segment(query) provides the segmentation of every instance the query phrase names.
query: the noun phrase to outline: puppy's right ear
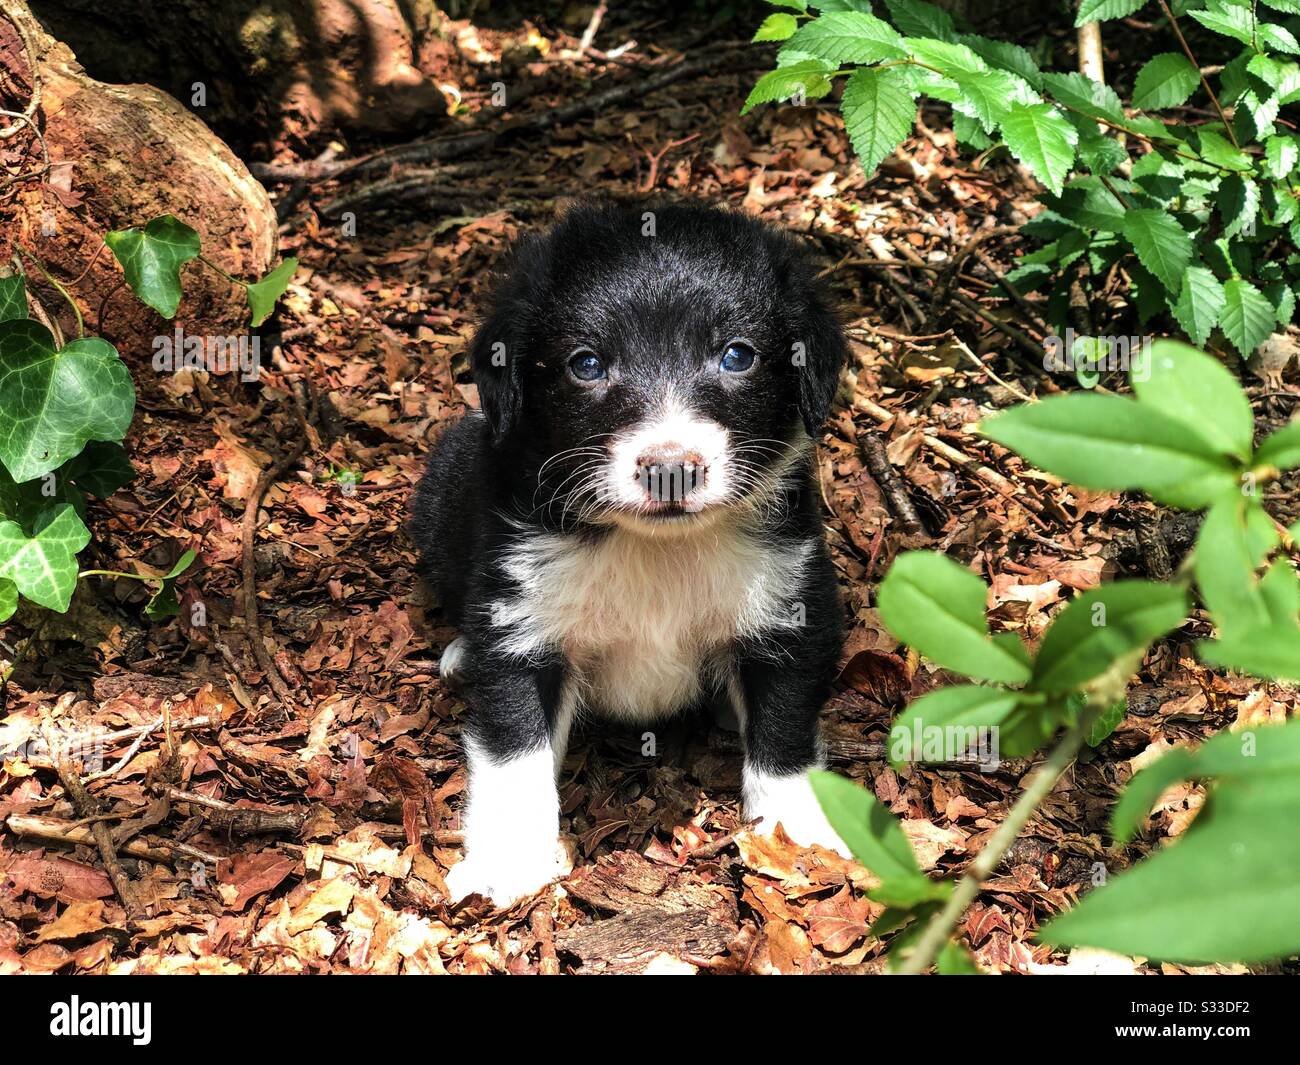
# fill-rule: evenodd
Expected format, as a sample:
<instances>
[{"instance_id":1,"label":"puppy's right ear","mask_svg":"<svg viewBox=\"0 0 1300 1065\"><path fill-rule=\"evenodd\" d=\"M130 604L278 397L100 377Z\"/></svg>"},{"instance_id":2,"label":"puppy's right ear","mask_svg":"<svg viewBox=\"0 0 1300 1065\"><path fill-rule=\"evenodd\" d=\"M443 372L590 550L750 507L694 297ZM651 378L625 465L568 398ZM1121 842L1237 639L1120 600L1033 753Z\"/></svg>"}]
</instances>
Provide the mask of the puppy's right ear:
<instances>
[{"instance_id":1,"label":"puppy's right ear","mask_svg":"<svg viewBox=\"0 0 1300 1065\"><path fill-rule=\"evenodd\" d=\"M499 309L490 315L481 325L471 345L471 365L483 413L491 429L494 440L501 441L510 433L517 421L522 400L518 353L515 349L515 334L506 312Z\"/></svg>"}]
</instances>

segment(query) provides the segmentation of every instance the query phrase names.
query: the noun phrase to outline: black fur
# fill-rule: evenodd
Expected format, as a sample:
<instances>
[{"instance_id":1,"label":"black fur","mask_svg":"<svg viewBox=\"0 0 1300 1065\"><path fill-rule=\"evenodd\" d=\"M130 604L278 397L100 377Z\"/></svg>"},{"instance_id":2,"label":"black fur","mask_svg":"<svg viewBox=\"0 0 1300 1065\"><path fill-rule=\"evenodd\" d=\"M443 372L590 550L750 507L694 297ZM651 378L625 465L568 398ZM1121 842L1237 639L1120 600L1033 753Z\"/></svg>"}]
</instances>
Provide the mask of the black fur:
<instances>
[{"instance_id":1,"label":"black fur","mask_svg":"<svg viewBox=\"0 0 1300 1065\"><path fill-rule=\"evenodd\" d=\"M544 743L567 664L559 650L525 663L498 651L488 605L511 590L498 562L507 543L520 535L506 517L541 531L568 530L588 539L610 535L610 527L584 493L553 493L574 468L563 461L542 466L564 449L632 427L670 386L698 414L725 426L734 440L795 440L805 430L814 436L829 412L844 359L843 339L803 249L792 237L738 213L697 206L674 206L653 210L654 236L645 235L646 214L626 207L574 208L548 232L520 243L472 345L472 364L484 414L465 417L440 438L414 498L412 531L447 619L468 640L470 655L463 678L475 739L501 760ZM780 503L764 511L757 533L768 543L795 546L815 537L819 544L795 597L806 611L806 623L731 649L747 702L746 754L771 772L798 772L817 761L817 715L828 691L843 639L836 576L821 538L820 498L810 461L787 474ZM583 387L565 369L572 352L583 347L599 352L609 363L609 379L598 387ZM756 370L736 380L718 372L719 351L739 337L758 353ZM756 461L768 471L778 456L774 450Z\"/></svg>"}]
</instances>

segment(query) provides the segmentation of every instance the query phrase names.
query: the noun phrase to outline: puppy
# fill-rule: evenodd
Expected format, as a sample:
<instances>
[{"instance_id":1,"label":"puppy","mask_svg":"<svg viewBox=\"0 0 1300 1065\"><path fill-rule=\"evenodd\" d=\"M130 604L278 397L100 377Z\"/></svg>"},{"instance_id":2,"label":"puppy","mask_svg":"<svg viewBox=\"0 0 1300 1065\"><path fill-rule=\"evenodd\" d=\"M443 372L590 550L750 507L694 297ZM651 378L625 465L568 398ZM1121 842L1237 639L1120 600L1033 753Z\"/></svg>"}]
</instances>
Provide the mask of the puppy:
<instances>
[{"instance_id":1,"label":"puppy","mask_svg":"<svg viewBox=\"0 0 1300 1065\"><path fill-rule=\"evenodd\" d=\"M834 397L844 358L844 340L801 247L790 237L740 214L695 205L642 211L607 205L572 209L547 234L522 241L471 346L471 361L482 405L441 436L414 497L412 526L426 576L459 636L444 651L439 671L462 690L472 709L464 741L469 775L464 857L447 878L456 898L478 892L504 907L567 872L558 838L557 774L576 715L602 714L627 722L649 723L719 699L729 704L742 730L744 812L769 832L779 821L797 842L845 849L813 798L805 773L823 762L817 721L842 648L842 617L834 569L822 536L813 441Z\"/></svg>"}]
</instances>

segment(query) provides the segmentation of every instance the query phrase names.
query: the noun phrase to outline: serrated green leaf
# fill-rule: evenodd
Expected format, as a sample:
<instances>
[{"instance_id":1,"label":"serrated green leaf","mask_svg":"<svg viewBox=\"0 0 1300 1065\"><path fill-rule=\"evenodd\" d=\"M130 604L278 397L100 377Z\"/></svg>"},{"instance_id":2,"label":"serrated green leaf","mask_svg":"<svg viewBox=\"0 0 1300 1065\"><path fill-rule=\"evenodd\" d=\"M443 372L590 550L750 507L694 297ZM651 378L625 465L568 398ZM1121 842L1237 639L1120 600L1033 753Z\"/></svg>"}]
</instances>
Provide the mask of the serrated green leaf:
<instances>
[{"instance_id":1,"label":"serrated green leaf","mask_svg":"<svg viewBox=\"0 0 1300 1065\"><path fill-rule=\"evenodd\" d=\"M1142 652L1150 643L1181 625L1186 616L1187 598L1182 586L1142 581L1119 581L1091 590L1076 598L1054 619L1041 644L1030 683L1034 690L1057 694L1077 691L1115 666Z\"/></svg>"},{"instance_id":2,"label":"serrated green leaf","mask_svg":"<svg viewBox=\"0 0 1300 1065\"><path fill-rule=\"evenodd\" d=\"M1260 199L1258 187L1255 182L1238 174L1225 176L1219 186L1218 201L1219 212L1224 223L1223 233L1224 237L1233 237L1244 231L1252 232L1258 213Z\"/></svg>"},{"instance_id":3,"label":"serrated green leaf","mask_svg":"<svg viewBox=\"0 0 1300 1065\"><path fill-rule=\"evenodd\" d=\"M896 559L878 590L878 605L882 618L893 635L936 663L973 678L1012 684L1022 683L1030 674L1022 658L1004 645L989 639L985 613L986 585L975 575L947 557L931 552L907 552Z\"/></svg>"},{"instance_id":4,"label":"serrated green leaf","mask_svg":"<svg viewBox=\"0 0 1300 1065\"><path fill-rule=\"evenodd\" d=\"M252 314L252 325L257 328L268 318L273 311L277 302L284 292L298 265L298 259L290 256L258 282L247 285L247 298Z\"/></svg>"},{"instance_id":5,"label":"serrated green leaf","mask_svg":"<svg viewBox=\"0 0 1300 1065\"><path fill-rule=\"evenodd\" d=\"M1213 32L1230 37L1244 44L1253 46L1255 42L1256 22L1249 8L1227 3L1218 3L1214 0L1208 0L1208 10L1187 12L1191 17Z\"/></svg>"},{"instance_id":6,"label":"serrated green leaf","mask_svg":"<svg viewBox=\"0 0 1300 1065\"><path fill-rule=\"evenodd\" d=\"M1225 302L1224 287L1209 269L1199 266L1190 266L1184 272L1180 292L1172 308L1173 315L1192 341L1199 346L1203 346L1217 323Z\"/></svg>"},{"instance_id":7,"label":"serrated green leaf","mask_svg":"<svg viewBox=\"0 0 1300 1065\"><path fill-rule=\"evenodd\" d=\"M819 98L830 93L831 85L828 75L832 69L822 60L802 60L769 72L761 77L747 98L741 110L742 116L758 104L786 100L801 94L806 98Z\"/></svg>"},{"instance_id":8,"label":"serrated green leaf","mask_svg":"<svg viewBox=\"0 0 1300 1065\"><path fill-rule=\"evenodd\" d=\"M790 39L788 47L809 53L834 64L869 64L888 59L901 59L907 56L901 35L885 22L869 14L858 12L841 12L824 14L799 28Z\"/></svg>"},{"instance_id":9,"label":"serrated green leaf","mask_svg":"<svg viewBox=\"0 0 1300 1065\"><path fill-rule=\"evenodd\" d=\"M1157 110L1179 106L1186 102L1198 86L1200 79L1198 71L1182 53L1169 52L1155 56L1142 67L1137 76L1132 97L1132 106L1144 110Z\"/></svg>"},{"instance_id":10,"label":"serrated green leaf","mask_svg":"<svg viewBox=\"0 0 1300 1065\"><path fill-rule=\"evenodd\" d=\"M959 758L980 742L979 730L997 729L1016 707L1020 697L1019 693L1001 688L972 685L954 685L935 690L911 702L892 727L889 739L890 762L897 768L909 762L948 761ZM941 737L944 741L938 757L931 757L935 752L926 748L926 737Z\"/></svg>"},{"instance_id":11,"label":"serrated green leaf","mask_svg":"<svg viewBox=\"0 0 1300 1065\"><path fill-rule=\"evenodd\" d=\"M865 172L871 176L884 158L893 152L912 130L916 112L914 100L904 80L895 68L881 69L865 68L857 71L850 77L845 87L841 107L850 140Z\"/></svg>"},{"instance_id":12,"label":"serrated green leaf","mask_svg":"<svg viewBox=\"0 0 1300 1065\"><path fill-rule=\"evenodd\" d=\"M1246 461L1252 455L1254 422L1251 406L1236 377L1212 356L1175 341L1161 340L1153 344L1142 373L1133 374L1133 388L1142 403L1190 426L1224 453Z\"/></svg>"},{"instance_id":13,"label":"serrated green leaf","mask_svg":"<svg viewBox=\"0 0 1300 1065\"><path fill-rule=\"evenodd\" d=\"M1074 160L1074 147L1079 137L1073 127L1049 103L1031 104L1012 103L1002 124L1002 134L1007 147L1018 160L1028 168L1054 193L1059 195Z\"/></svg>"},{"instance_id":14,"label":"serrated green leaf","mask_svg":"<svg viewBox=\"0 0 1300 1065\"><path fill-rule=\"evenodd\" d=\"M1128 124L1121 101L1113 89L1080 73L1045 73L1043 80L1044 88L1062 105L1085 116L1106 121L1123 127Z\"/></svg>"},{"instance_id":15,"label":"serrated green leaf","mask_svg":"<svg viewBox=\"0 0 1300 1065\"><path fill-rule=\"evenodd\" d=\"M1269 176L1277 180L1282 180L1292 173L1300 159L1300 145L1295 138L1283 135L1268 137L1265 143L1265 154L1266 166Z\"/></svg>"},{"instance_id":16,"label":"serrated green leaf","mask_svg":"<svg viewBox=\"0 0 1300 1065\"><path fill-rule=\"evenodd\" d=\"M1140 208L1129 211L1125 219L1123 233L1135 250L1141 263L1174 295L1179 294L1183 273L1192 261L1194 253L1192 238L1173 216L1163 209L1153 208Z\"/></svg>"},{"instance_id":17,"label":"serrated green leaf","mask_svg":"<svg viewBox=\"0 0 1300 1065\"><path fill-rule=\"evenodd\" d=\"M1049 198L1047 202L1064 217L1081 226L1109 232L1121 232L1126 212L1122 204L1097 176L1083 176L1070 181L1059 198Z\"/></svg>"},{"instance_id":18,"label":"serrated green leaf","mask_svg":"<svg viewBox=\"0 0 1300 1065\"><path fill-rule=\"evenodd\" d=\"M54 509L48 522L34 536L28 537L16 522L0 521L0 577L12 581L22 595L37 604L62 613L67 611L78 576L77 553L89 543L90 533L72 506L63 504Z\"/></svg>"},{"instance_id":19,"label":"serrated green leaf","mask_svg":"<svg viewBox=\"0 0 1300 1065\"><path fill-rule=\"evenodd\" d=\"M56 351L52 334L35 320L15 319L0 323L0 458L15 481L22 482L40 477L79 453L89 440L119 441L129 428L136 398L128 369L109 344L96 337L81 338Z\"/></svg>"},{"instance_id":20,"label":"serrated green leaf","mask_svg":"<svg viewBox=\"0 0 1300 1065\"><path fill-rule=\"evenodd\" d=\"M956 34L951 14L934 5L916 0L885 0L893 23L905 36L928 37L950 42L956 40Z\"/></svg>"},{"instance_id":21,"label":"serrated green leaf","mask_svg":"<svg viewBox=\"0 0 1300 1065\"><path fill-rule=\"evenodd\" d=\"M879 887L869 892L870 897L887 905L910 906L928 898L933 899L945 893L944 886L928 880L920 869L909 842L897 820L864 788L834 773L814 770L808 774L814 794L832 826L849 847L855 859L882 881Z\"/></svg>"},{"instance_id":22,"label":"serrated green leaf","mask_svg":"<svg viewBox=\"0 0 1300 1065\"><path fill-rule=\"evenodd\" d=\"M22 274L16 273L7 277L0 277L0 322L18 319L26 319L28 315L24 278Z\"/></svg>"},{"instance_id":23,"label":"serrated green leaf","mask_svg":"<svg viewBox=\"0 0 1300 1065\"><path fill-rule=\"evenodd\" d=\"M194 229L169 214L151 220L144 228L109 232L103 239L121 265L128 284L140 299L167 319L174 318L181 296L180 267L200 254L200 237Z\"/></svg>"},{"instance_id":24,"label":"serrated green leaf","mask_svg":"<svg viewBox=\"0 0 1300 1065\"><path fill-rule=\"evenodd\" d=\"M1093 21L1108 21L1129 16L1143 6L1146 0L1081 0L1074 25L1078 27Z\"/></svg>"},{"instance_id":25,"label":"serrated green leaf","mask_svg":"<svg viewBox=\"0 0 1300 1065\"><path fill-rule=\"evenodd\" d=\"M1014 408L981 425L981 434L1014 450L1035 465L1082 487L1113 490L1141 489L1163 500L1171 490L1178 489L1178 505L1196 509L1237 485L1235 469L1216 446L1186 424L1125 396L1085 393L1049 397L1036 404Z\"/></svg>"},{"instance_id":26,"label":"serrated green leaf","mask_svg":"<svg viewBox=\"0 0 1300 1065\"><path fill-rule=\"evenodd\" d=\"M1296 419L1274 432L1263 441L1255 457L1256 464L1274 466L1280 469L1289 469L1300 465L1300 419Z\"/></svg>"},{"instance_id":27,"label":"serrated green leaf","mask_svg":"<svg viewBox=\"0 0 1300 1065\"><path fill-rule=\"evenodd\" d=\"M1275 320L1274 309L1265 296L1251 283L1241 278L1234 278L1224 284L1225 303L1220 315L1220 325L1224 334L1242 356L1247 359L1256 347L1272 334Z\"/></svg>"},{"instance_id":28,"label":"serrated green leaf","mask_svg":"<svg viewBox=\"0 0 1300 1065\"><path fill-rule=\"evenodd\" d=\"M1043 73L1028 50L1011 42L995 40L977 35L964 35L958 39L958 43L965 45L989 65L1015 74L1033 88L1038 89L1042 86Z\"/></svg>"},{"instance_id":29,"label":"serrated green leaf","mask_svg":"<svg viewBox=\"0 0 1300 1065\"><path fill-rule=\"evenodd\" d=\"M774 13L765 18L752 38L752 42L782 41L793 35L798 27L798 23L794 16L784 13Z\"/></svg>"}]
</instances>

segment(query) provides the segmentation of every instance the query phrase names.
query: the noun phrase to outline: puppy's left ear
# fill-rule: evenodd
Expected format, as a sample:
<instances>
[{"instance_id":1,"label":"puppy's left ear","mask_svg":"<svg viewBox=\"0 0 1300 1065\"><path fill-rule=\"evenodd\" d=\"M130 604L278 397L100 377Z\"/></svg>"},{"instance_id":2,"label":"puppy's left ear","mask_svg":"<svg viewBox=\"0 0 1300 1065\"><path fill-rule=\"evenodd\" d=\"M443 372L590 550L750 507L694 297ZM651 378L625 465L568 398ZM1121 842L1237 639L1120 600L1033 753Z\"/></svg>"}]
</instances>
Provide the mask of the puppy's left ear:
<instances>
[{"instance_id":1,"label":"puppy's left ear","mask_svg":"<svg viewBox=\"0 0 1300 1065\"><path fill-rule=\"evenodd\" d=\"M478 329L470 348L470 358L474 379L478 389L482 411L491 429L493 439L499 443L508 435L516 423L522 399L518 353L515 349L515 332L510 316L510 302L506 300L500 302Z\"/></svg>"},{"instance_id":2,"label":"puppy's left ear","mask_svg":"<svg viewBox=\"0 0 1300 1065\"><path fill-rule=\"evenodd\" d=\"M826 296L809 271L797 271L795 283L801 285L802 319L792 353L799 382L799 409L809 435L815 437L828 415L837 390L846 355L845 341L838 318L830 308Z\"/></svg>"}]
</instances>

